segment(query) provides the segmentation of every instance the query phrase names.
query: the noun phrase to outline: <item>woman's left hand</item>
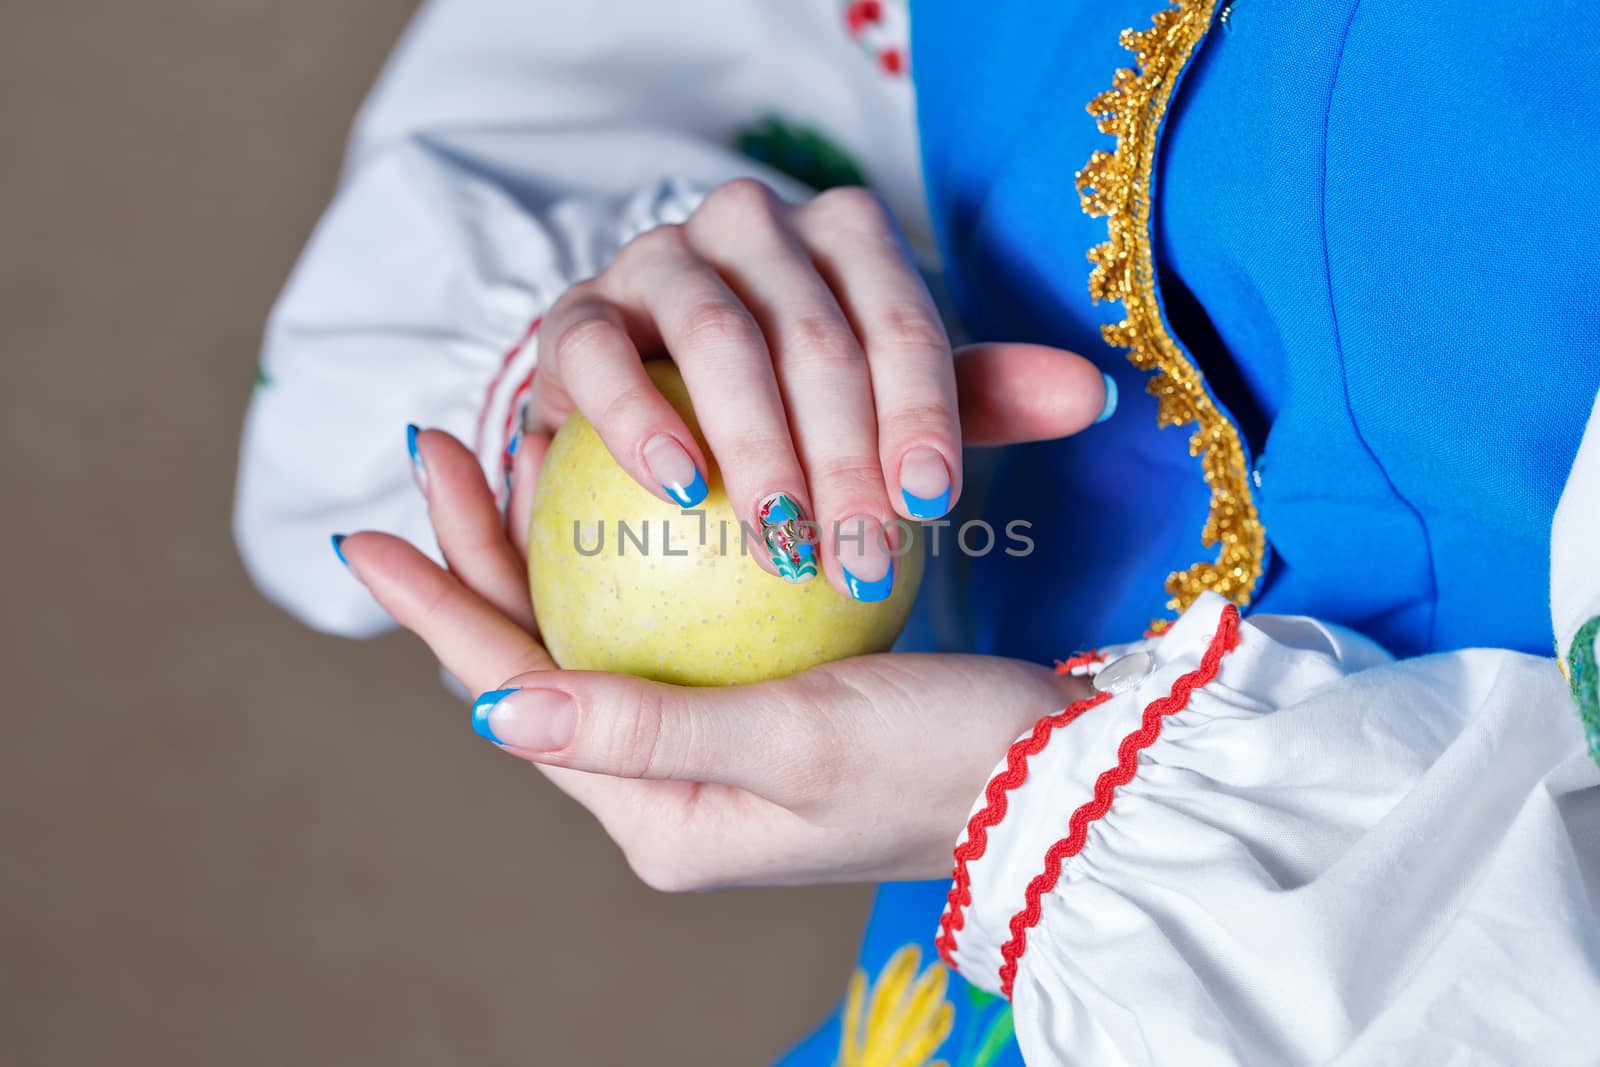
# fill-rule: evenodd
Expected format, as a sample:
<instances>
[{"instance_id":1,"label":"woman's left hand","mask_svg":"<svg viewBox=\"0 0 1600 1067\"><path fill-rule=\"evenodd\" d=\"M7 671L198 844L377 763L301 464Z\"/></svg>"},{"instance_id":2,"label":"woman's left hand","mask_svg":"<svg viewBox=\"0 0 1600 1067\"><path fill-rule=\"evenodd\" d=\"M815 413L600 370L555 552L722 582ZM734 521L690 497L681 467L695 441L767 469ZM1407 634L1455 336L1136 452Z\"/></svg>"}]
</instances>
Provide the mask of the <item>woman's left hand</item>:
<instances>
[{"instance_id":1,"label":"woman's left hand","mask_svg":"<svg viewBox=\"0 0 1600 1067\"><path fill-rule=\"evenodd\" d=\"M448 572L403 541L377 532L351 535L340 546L348 565L399 623L419 635L454 676L484 695L474 708L474 724L511 754L536 764L599 819L643 881L662 890L695 890L734 885L935 878L949 874L952 849L975 798L1011 742L1037 719L1087 694L1085 683L1038 665L987 656L884 654L837 661L776 681L726 688L684 688L613 674L558 670L536 639L519 538L509 538L474 457L452 437L432 430L418 439L431 513ZM521 529L547 439L530 435L520 448L515 469L511 529Z\"/></svg>"}]
</instances>

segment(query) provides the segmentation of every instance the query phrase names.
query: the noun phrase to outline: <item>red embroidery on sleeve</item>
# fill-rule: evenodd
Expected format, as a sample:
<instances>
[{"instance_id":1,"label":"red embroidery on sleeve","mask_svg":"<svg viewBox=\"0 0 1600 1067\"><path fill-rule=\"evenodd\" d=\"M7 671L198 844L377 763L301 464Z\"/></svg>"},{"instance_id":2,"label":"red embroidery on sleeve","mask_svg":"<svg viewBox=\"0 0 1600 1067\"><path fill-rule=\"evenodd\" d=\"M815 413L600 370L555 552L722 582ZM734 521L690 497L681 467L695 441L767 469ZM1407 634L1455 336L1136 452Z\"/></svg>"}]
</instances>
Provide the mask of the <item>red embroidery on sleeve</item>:
<instances>
[{"instance_id":1,"label":"red embroidery on sleeve","mask_svg":"<svg viewBox=\"0 0 1600 1067\"><path fill-rule=\"evenodd\" d=\"M542 320L542 316L534 319L523 335L506 353L499 368L487 386L475 427L473 444L474 452L480 453L484 443L483 437L489 412L498 389L514 360L525 348L536 332Z\"/></svg>"},{"instance_id":2,"label":"red embroidery on sleeve","mask_svg":"<svg viewBox=\"0 0 1600 1067\"><path fill-rule=\"evenodd\" d=\"M1055 674L1060 675L1069 675L1086 668L1105 662L1106 656L1098 650L1092 650L1073 655L1064 661L1058 662L1055 667Z\"/></svg>"},{"instance_id":3,"label":"red embroidery on sleeve","mask_svg":"<svg viewBox=\"0 0 1600 1067\"><path fill-rule=\"evenodd\" d=\"M1083 849L1089 825L1109 811L1116 790L1131 780L1136 772L1138 753L1158 739L1164 717L1184 709L1193 691L1215 679L1223 656L1238 646L1239 616L1237 607L1229 603L1223 610L1217 630L1197 669L1176 679L1168 696L1157 700L1145 707L1140 728L1125 736L1118 749L1118 764L1101 774L1095 784L1093 799L1078 807L1069 818L1067 836L1056 842L1046 853L1042 872L1030 881L1025 891L1025 907L1008 922L1012 936L1002 947L1003 964L999 973L1002 994L1010 999L1019 963L1027 944L1027 931L1038 923L1042 913L1042 897L1057 886L1064 861Z\"/></svg>"},{"instance_id":4,"label":"red embroidery on sleeve","mask_svg":"<svg viewBox=\"0 0 1600 1067\"><path fill-rule=\"evenodd\" d=\"M964 927L963 908L971 904L969 862L983 856L987 846L987 830L1003 820L1008 806L1007 793L1023 783L1027 777L1027 760L1044 749L1054 731L1069 724L1084 713L1109 699L1110 693L1098 693L1069 706L1059 713L1039 719L1029 735L1015 742L1008 751L1006 759L1007 769L990 780L985 791L986 805L969 819L966 839L954 852L955 865L952 875L953 884L935 945L947 965L958 970L953 958L955 947L954 933Z\"/></svg>"}]
</instances>

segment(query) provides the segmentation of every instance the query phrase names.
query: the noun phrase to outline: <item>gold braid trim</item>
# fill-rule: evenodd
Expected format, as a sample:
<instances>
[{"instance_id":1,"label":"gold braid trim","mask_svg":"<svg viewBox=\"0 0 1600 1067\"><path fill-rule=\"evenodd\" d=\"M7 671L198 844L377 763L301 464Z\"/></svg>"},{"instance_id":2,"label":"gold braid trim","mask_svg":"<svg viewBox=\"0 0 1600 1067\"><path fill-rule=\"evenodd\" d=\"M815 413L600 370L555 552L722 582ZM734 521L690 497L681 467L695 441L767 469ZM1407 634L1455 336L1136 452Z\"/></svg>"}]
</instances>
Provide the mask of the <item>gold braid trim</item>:
<instances>
[{"instance_id":1,"label":"gold braid trim","mask_svg":"<svg viewBox=\"0 0 1600 1067\"><path fill-rule=\"evenodd\" d=\"M1121 301L1127 316L1121 322L1101 327L1108 343L1129 349L1128 359L1137 369L1154 371L1146 390L1157 398L1160 427L1198 424L1189 444L1191 455L1200 457L1204 477L1211 491L1209 514L1201 536L1203 546L1221 545L1216 562L1200 562L1168 576L1169 607L1181 613L1205 590L1215 591L1242 607L1247 604L1263 565L1265 534L1252 497L1239 433L1205 393L1203 377L1165 328L1156 288L1151 217L1151 193L1160 127L1179 76L1208 29L1217 0L1179 0L1154 15L1152 29L1123 31L1119 43L1135 56L1138 70L1117 69L1111 89L1092 99L1087 109L1103 133L1116 137L1115 152L1096 151L1075 179L1084 210L1092 217L1107 217L1109 240L1088 252L1093 267L1088 284L1094 301Z\"/></svg>"}]
</instances>

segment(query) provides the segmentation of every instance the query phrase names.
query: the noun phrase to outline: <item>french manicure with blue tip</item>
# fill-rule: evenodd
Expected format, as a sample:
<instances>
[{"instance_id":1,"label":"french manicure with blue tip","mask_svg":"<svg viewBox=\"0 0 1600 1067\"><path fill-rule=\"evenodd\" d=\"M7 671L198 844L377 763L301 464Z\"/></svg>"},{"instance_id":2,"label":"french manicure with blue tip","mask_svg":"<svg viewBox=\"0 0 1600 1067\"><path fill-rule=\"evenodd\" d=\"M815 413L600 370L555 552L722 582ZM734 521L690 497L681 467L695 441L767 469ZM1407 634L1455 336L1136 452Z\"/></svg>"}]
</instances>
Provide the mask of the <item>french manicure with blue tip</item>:
<instances>
[{"instance_id":1,"label":"french manicure with blue tip","mask_svg":"<svg viewBox=\"0 0 1600 1067\"><path fill-rule=\"evenodd\" d=\"M342 544L346 539L346 535L342 534L333 534L331 537L331 544L334 552L340 563L348 567L349 563L342 549Z\"/></svg>"},{"instance_id":2,"label":"french manicure with blue tip","mask_svg":"<svg viewBox=\"0 0 1600 1067\"><path fill-rule=\"evenodd\" d=\"M835 530L835 550L847 591L852 598L860 602L878 602L887 598L892 591L894 576L894 558L890 553L884 528L874 519L862 515L840 521Z\"/></svg>"},{"instance_id":3,"label":"french manicure with blue tip","mask_svg":"<svg viewBox=\"0 0 1600 1067\"><path fill-rule=\"evenodd\" d=\"M923 446L911 449L902 460L900 467L900 489L909 517L919 520L941 519L949 511L951 498L951 478L943 457L934 449Z\"/></svg>"},{"instance_id":4,"label":"french manicure with blue tip","mask_svg":"<svg viewBox=\"0 0 1600 1067\"><path fill-rule=\"evenodd\" d=\"M577 709L571 696L561 691L531 688L505 688L484 693L476 699L472 709L472 724L475 733L495 744L537 751L556 751L570 743L576 729Z\"/></svg>"},{"instance_id":5,"label":"french manicure with blue tip","mask_svg":"<svg viewBox=\"0 0 1600 1067\"><path fill-rule=\"evenodd\" d=\"M1100 414L1095 420L1094 425L1102 423L1112 417L1118 407L1119 392L1116 380L1109 375L1103 373L1105 397L1103 408Z\"/></svg>"},{"instance_id":6,"label":"french manicure with blue tip","mask_svg":"<svg viewBox=\"0 0 1600 1067\"><path fill-rule=\"evenodd\" d=\"M418 447L419 427L408 423L406 429L406 442L409 455L411 461L414 479L420 491L426 496L428 490L427 479L427 471Z\"/></svg>"},{"instance_id":7,"label":"french manicure with blue tip","mask_svg":"<svg viewBox=\"0 0 1600 1067\"><path fill-rule=\"evenodd\" d=\"M643 450L644 462L651 475L681 508L692 508L704 501L708 493L708 486L700 470L680 443L669 434L658 434L647 442Z\"/></svg>"}]
</instances>

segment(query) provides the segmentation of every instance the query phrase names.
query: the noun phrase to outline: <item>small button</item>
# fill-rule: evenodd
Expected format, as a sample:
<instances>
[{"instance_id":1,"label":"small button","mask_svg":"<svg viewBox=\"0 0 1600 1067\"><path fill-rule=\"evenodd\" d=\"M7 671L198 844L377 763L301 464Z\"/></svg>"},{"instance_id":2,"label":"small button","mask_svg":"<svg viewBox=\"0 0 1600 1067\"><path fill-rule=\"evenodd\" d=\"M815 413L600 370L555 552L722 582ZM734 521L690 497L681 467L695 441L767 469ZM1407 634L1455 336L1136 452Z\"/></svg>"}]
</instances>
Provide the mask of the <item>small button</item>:
<instances>
[{"instance_id":1,"label":"small button","mask_svg":"<svg viewBox=\"0 0 1600 1067\"><path fill-rule=\"evenodd\" d=\"M1134 689L1152 673L1154 668L1154 657L1148 652L1138 651L1121 657L1106 666L1092 677L1093 688L1100 692L1118 694Z\"/></svg>"}]
</instances>

